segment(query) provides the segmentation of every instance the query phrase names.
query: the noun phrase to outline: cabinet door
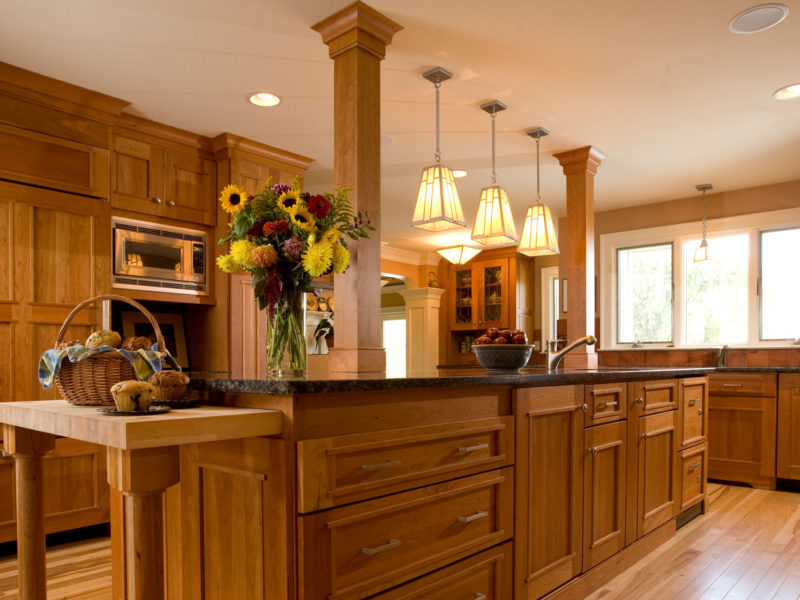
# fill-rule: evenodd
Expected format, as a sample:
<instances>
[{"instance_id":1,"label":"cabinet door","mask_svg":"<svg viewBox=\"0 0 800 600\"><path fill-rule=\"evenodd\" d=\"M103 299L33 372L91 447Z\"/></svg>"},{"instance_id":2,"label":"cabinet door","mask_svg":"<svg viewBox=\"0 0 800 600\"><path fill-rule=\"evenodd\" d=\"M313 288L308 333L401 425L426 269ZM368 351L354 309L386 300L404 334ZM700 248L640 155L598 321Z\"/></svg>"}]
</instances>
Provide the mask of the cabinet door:
<instances>
[{"instance_id":1,"label":"cabinet door","mask_svg":"<svg viewBox=\"0 0 800 600\"><path fill-rule=\"evenodd\" d=\"M800 374L780 374L779 381L778 416L777 469L777 477L800 480Z\"/></svg>"},{"instance_id":2,"label":"cabinet door","mask_svg":"<svg viewBox=\"0 0 800 600\"><path fill-rule=\"evenodd\" d=\"M265 165L235 158L230 160L230 176L231 182L240 186L249 194L255 194L266 182L274 171ZM220 189L225 186L222 181L218 186ZM281 177L279 175L272 180L276 182Z\"/></svg>"},{"instance_id":3,"label":"cabinet door","mask_svg":"<svg viewBox=\"0 0 800 600\"><path fill-rule=\"evenodd\" d=\"M514 393L517 444L515 543L515 596L517 600L532 600L541 597L579 574L582 567L583 462L584 448L583 412L583 386L560 386L516 389Z\"/></svg>"},{"instance_id":4,"label":"cabinet door","mask_svg":"<svg viewBox=\"0 0 800 600\"><path fill-rule=\"evenodd\" d=\"M510 327L509 318L510 291L508 272L508 259L501 259L496 261L485 261L474 265L473 280L477 275L478 305L478 328L484 328L494 327L505 328Z\"/></svg>"},{"instance_id":5,"label":"cabinet door","mask_svg":"<svg viewBox=\"0 0 800 600\"><path fill-rule=\"evenodd\" d=\"M680 463L681 475L680 510L682 511L704 500L707 493L707 444L701 444L680 453Z\"/></svg>"},{"instance_id":6,"label":"cabinet door","mask_svg":"<svg viewBox=\"0 0 800 600\"><path fill-rule=\"evenodd\" d=\"M626 473L626 423L621 421L587 429L584 434L585 438L586 453L584 469L584 540L583 571L588 570L625 547Z\"/></svg>"},{"instance_id":7,"label":"cabinet door","mask_svg":"<svg viewBox=\"0 0 800 600\"><path fill-rule=\"evenodd\" d=\"M585 386L585 401L587 408L585 415L585 426L589 426L621 420L625 419L627 406L626 397L626 383L614 383L612 384L598 384Z\"/></svg>"},{"instance_id":8,"label":"cabinet door","mask_svg":"<svg viewBox=\"0 0 800 600\"><path fill-rule=\"evenodd\" d=\"M776 407L777 401L775 397L731 396L727 395L711 394L709 398L709 478L743 482L759 487L774 488L776 473Z\"/></svg>"},{"instance_id":9,"label":"cabinet door","mask_svg":"<svg viewBox=\"0 0 800 600\"><path fill-rule=\"evenodd\" d=\"M678 411L671 411L639 418L639 438L637 442L637 537L643 536L671 519L675 514L678 488L677 482L678 472L676 467L678 422Z\"/></svg>"},{"instance_id":10,"label":"cabinet door","mask_svg":"<svg viewBox=\"0 0 800 600\"><path fill-rule=\"evenodd\" d=\"M165 154L165 200L164 215L177 220L212 225L216 224L215 185L214 162L195 155L167 150Z\"/></svg>"},{"instance_id":11,"label":"cabinet door","mask_svg":"<svg viewBox=\"0 0 800 600\"><path fill-rule=\"evenodd\" d=\"M473 270L471 266L466 268L453 269L450 282L451 296L451 328L459 330L471 330L477 328L477 314L476 310L477 294L473 293L474 287Z\"/></svg>"},{"instance_id":12,"label":"cabinet door","mask_svg":"<svg viewBox=\"0 0 800 600\"><path fill-rule=\"evenodd\" d=\"M164 214L164 181L163 177L164 151L161 147L142 141L116 136L113 141L111 206L119 208L159 216Z\"/></svg>"},{"instance_id":13,"label":"cabinet door","mask_svg":"<svg viewBox=\"0 0 800 600\"><path fill-rule=\"evenodd\" d=\"M681 447L686 448L707 440L708 420L708 382L706 377L685 379L679 381L679 402L681 414Z\"/></svg>"}]
</instances>

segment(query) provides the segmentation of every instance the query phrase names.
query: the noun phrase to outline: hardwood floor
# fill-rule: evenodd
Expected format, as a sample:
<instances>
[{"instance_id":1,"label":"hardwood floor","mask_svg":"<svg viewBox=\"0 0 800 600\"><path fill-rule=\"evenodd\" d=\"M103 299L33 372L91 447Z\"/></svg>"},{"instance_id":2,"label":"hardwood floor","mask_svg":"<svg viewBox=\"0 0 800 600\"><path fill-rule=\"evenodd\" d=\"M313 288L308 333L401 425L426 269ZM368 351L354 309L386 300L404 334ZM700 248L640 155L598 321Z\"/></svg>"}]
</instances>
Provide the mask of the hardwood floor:
<instances>
[{"instance_id":1,"label":"hardwood floor","mask_svg":"<svg viewBox=\"0 0 800 600\"><path fill-rule=\"evenodd\" d=\"M796 600L800 597L800 494L760 490L731 486L712 486L710 513L696 519L678 531L675 537L587 598L591 600ZM109 541L105 538L53 547L48 553L48 600L111 600L111 574ZM0 600L16 600L16 559L0 559Z\"/></svg>"}]
</instances>

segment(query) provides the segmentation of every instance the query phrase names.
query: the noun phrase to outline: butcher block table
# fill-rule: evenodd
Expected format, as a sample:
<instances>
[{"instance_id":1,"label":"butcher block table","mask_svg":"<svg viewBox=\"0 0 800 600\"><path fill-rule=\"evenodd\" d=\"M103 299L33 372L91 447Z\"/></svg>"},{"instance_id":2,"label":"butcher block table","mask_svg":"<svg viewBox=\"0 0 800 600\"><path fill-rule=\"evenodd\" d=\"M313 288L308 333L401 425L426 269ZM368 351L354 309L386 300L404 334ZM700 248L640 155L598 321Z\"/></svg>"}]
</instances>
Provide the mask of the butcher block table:
<instances>
[{"instance_id":1,"label":"butcher block table","mask_svg":"<svg viewBox=\"0 0 800 600\"><path fill-rule=\"evenodd\" d=\"M157 600L164 597L163 491L180 481L179 445L185 444L281 434L282 414L277 410L209 406L171 411L162 415L124 417L103 415L94 407L73 406L62 400L50 401L0 402L0 420L4 425L3 437L6 452L14 456L16 471L17 532L20 599L25 600L46 600L44 500L42 456L54 448L56 435L107 446L108 483L123 495L123 508L119 523L112 523L112 537L120 537L111 546L122 550L125 558L114 561L125 566L121 573L115 568L115 577L124 576L125 582L115 582L114 590L121 590L126 599Z\"/></svg>"}]
</instances>

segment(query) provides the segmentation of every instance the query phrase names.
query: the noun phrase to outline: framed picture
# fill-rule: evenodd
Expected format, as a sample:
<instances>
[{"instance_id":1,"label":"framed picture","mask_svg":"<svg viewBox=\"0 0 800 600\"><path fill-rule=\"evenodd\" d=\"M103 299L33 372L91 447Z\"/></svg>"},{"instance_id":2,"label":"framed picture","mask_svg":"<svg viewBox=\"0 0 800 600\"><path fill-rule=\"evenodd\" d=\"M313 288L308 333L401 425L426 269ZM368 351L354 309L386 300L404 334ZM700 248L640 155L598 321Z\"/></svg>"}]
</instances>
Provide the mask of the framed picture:
<instances>
[{"instance_id":1,"label":"framed picture","mask_svg":"<svg viewBox=\"0 0 800 600\"><path fill-rule=\"evenodd\" d=\"M184 325L183 315L171 313L152 313L161 330L166 348L181 368L185 370L189 368L189 362ZM156 339L154 331L146 317L141 312L127 311L121 311L122 331L124 337L132 337L137 336L148 337L155 343Z\"/></svg>"}]
</instances>

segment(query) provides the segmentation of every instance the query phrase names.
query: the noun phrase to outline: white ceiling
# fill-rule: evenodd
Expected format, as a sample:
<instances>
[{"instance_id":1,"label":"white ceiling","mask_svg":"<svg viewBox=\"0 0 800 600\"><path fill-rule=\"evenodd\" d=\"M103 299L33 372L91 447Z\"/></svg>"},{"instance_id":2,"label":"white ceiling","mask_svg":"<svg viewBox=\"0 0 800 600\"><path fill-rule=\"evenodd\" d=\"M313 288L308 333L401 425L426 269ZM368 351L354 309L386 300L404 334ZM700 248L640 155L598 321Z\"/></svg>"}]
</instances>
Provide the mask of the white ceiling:
<instances>
[{"instance_id":1,"label":"white ceiling","mask_svg":"<svg viewBox=\"0 0 800 600\"><path fill-rule=\"evenodd\" d=\"M535 193L535 143L523 131L541 125L552 131L542 142L542 196L559 217L565 214L565 183L552 152L592 144L607 155L596 178L596 209L605 210L695 195L694 184L711 182L716 192L800 179L800 100L777 102L770 97L777 88L800 80L800 0L784 0L791 12L784 22L766 32L745 36L731 34L726 27L732 16L754 4L746 0L507 0L495 3L471 0L369 0L370 5L405 27L394 38L382 67L382 134L394 140L382 149L382 239L404 249L432 249L468 239L470 231L430 234L409 227L421 169L432 161L434 145L434 89L420 73L439 64L455 74L442 88L442 152L444 164L470 172L457 183L468 221L474 217L480 187L488 184L490 161L490 118L477 106L494 97L509 105L497 118L498 182L508 190L518 227ZM0 60L130 101L135 114L210 136L228 131L314 158L306 180L309 189L324 189L332 186L332 63L319 35L309 27L349 3L345 0L0 0ZM259 109L248 104L245 97L255 90L271 90L284 100L276 109Z\"/></svg>"}]
</instances>

